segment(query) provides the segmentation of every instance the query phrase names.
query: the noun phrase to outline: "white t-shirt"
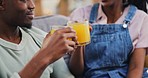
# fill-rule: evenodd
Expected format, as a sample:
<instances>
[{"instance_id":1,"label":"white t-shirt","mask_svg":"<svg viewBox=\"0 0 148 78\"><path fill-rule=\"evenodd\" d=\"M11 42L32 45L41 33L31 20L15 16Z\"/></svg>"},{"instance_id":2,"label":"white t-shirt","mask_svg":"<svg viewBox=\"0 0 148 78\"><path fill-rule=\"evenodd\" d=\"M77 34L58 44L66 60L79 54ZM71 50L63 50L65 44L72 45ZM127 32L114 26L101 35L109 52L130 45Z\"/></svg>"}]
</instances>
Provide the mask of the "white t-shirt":
<instances>
[{"instance_id":1,"label":"white t-shirt","mask_svg":"<svg viewBox=\"0 0 148 78\"><path fill-rule=\"evenodd\" d=\"M20 28L22 35L22 39L20 43L19 44L15 44L11 42L9 42L0 38L0 78L20 78L20 75L19 77L18 73L28 62L40 48L41 45L43 40L47 33L44 32L34 27L31 28L33 29L30 29ZM46 68L41 77L42 78L50 78L52 74L53 78L74 78L72 74L69 71L65 62L63 58L62 58L60 59L52 64L51 64Z\"/></svg>"}]
</instances>

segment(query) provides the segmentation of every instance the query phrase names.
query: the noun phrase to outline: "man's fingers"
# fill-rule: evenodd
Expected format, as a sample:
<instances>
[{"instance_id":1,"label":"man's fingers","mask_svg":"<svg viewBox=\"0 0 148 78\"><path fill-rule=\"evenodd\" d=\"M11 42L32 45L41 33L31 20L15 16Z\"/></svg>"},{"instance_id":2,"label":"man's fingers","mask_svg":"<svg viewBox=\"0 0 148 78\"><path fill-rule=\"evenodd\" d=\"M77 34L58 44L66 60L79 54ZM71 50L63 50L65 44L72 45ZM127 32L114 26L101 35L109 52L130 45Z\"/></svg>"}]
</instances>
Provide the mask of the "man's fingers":
<instances>
[{"instance_id":1,"label":"man's fingers","mask_svg":"<svg viewBox=\"0 0 148 78\"><path fill-rule=\"evenodd\" d=\"M69 48L68 52L74 51L75 49L75 45L76 47L75 42L69 40L68 47Z\"/></svg>"},{"instance_id":2,"label":"man's fingers","mask_svg":"<svg viewBox=\"0 0 148 78\"><path fill-rule=\"evenodd\" d=\"M64 34L67 39L71 39L76 38L76 33L66 33Z\"/></svg>"}]
</instances>

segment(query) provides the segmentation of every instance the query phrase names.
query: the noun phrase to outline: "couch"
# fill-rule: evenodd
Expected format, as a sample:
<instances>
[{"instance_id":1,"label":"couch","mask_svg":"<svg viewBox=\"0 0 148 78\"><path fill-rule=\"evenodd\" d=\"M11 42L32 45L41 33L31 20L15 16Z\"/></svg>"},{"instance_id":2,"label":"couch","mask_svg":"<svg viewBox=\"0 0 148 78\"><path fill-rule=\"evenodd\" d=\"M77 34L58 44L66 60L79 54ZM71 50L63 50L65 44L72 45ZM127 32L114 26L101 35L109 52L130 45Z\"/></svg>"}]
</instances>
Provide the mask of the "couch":
<instances>
[{"instance_id":1,"label":"couch","mask_svg":"<svg viewBox=\"0 0 148 78\"><path fill-rule=\"evenodd\" d=\"M61 15L51 15L47 16L39 16L34 18L32 22L33 23L33 27L34 26L41 29L46 32L49 32L50 30L50 26L58 25L65 26L67 24L68 18L68 17Z\"/></svg>"}]
</instances>

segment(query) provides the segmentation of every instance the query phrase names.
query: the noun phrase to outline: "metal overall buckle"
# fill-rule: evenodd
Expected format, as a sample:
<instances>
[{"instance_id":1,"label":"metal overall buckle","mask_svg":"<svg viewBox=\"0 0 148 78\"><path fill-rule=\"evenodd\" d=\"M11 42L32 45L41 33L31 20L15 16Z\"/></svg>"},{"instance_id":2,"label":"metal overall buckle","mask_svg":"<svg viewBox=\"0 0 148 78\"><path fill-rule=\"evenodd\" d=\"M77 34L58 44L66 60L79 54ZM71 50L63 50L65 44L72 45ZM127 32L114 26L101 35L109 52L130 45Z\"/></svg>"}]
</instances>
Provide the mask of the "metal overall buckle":
<instances>
[{"instance_id":1,"label":"metal overall buckle","mask_svg":"<svg viewBox=\"0 0 148 78\"><path fill-rule=\"evenodd\" d=\"M130 23L131 22L125 21L124 20L123 27L123 28L127 28Z\"/></svg>"}]
</instances>

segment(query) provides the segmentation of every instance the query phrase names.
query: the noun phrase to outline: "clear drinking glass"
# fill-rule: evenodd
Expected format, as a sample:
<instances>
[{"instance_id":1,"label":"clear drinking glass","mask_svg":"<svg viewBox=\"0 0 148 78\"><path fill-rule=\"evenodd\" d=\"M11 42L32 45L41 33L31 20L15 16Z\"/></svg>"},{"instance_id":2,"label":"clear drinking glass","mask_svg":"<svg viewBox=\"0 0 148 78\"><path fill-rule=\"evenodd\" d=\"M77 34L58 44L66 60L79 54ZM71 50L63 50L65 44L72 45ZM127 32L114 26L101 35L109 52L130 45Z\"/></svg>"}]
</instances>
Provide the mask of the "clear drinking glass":
<instances>
[{"instance_id":1,"label":"clear drinking glass","mask_svg":"<svg viewBox=\"0 0 148 78\"><path fill-rule=\"evenodd\" d=\"M51 34L53 34L56 30L65 28L65 26L58 25L53 25L55 26L51 26L50 30L51 28L50 33Z\"/></svg>"},{"instance_id":2,"label":"clear drinking glass","mask_svg":"<svg viewBox=\"0 0 148 78\"><path fill-rule=\"evenodd\" d=\"M77 39L78 43L78 46L82 46L86 45L90 43L90 36L89 25L88 21L80 21L82 22L77 21L71 22L73 21L69 21L67 24L67 25L72 27L76 32Z\"/></svg>"}]
</instances>

